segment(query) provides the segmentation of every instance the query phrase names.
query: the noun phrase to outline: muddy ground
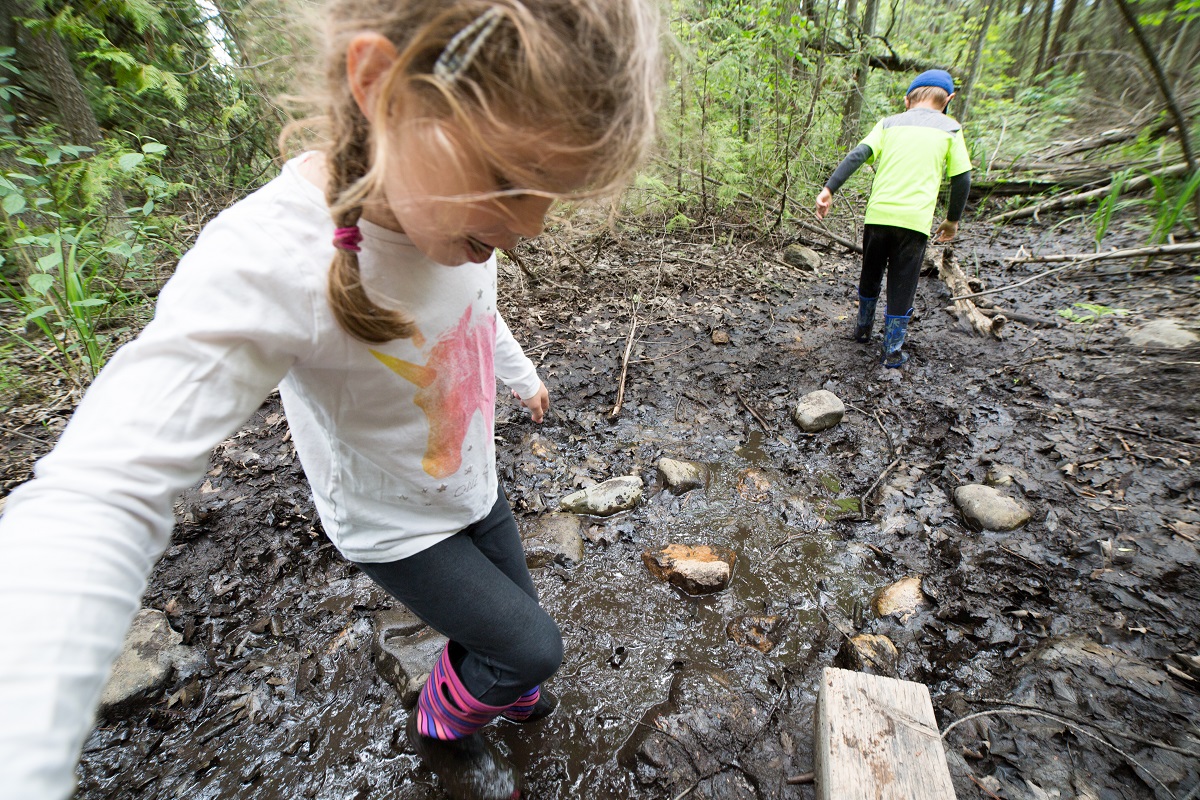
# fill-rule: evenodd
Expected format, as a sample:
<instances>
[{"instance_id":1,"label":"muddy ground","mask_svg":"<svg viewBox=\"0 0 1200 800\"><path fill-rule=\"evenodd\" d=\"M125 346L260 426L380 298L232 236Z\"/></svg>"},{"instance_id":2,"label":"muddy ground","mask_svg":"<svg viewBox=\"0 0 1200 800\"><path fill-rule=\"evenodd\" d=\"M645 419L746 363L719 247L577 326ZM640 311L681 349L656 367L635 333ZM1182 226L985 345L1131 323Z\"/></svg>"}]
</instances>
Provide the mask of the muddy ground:
<instances>
[{"instance_id":1,"label":"muddy ground","mask_svg":"<svg viewBox=\"0 0 1200 800\"><path fill-rule=\"evenodd\" d=\"M906 370L880 369L876 348L845 340L854 306L857 259L811 239L824 261L815 275L781 263L783 240L747 242L721 231L676 239L630 228L622 238L546 239L505 267L502 297L507 321L542 370L553 408L541 427L502 400L497 416L499 468L521 525L529 529L569 491L617 475L640 474L650 489L640 507L614 518L589 520L584 561L536 569L535 582L566 637L566 661L552 684L563 704L554 717L531 726L498 725L489 733L527 772L533 798L812 798L813 788L788 781L813 769L812 717L817 681L855 631L888 635L899 649L899 676L929 685L940 728L977 713L944 739L959 798L1195 798L1200 780L1200 678L1174 656L1200 653L1200 423L1200 349L1137 349L1124 338L1131 328L1162 316L1197 323L1200 295L1195 262L1118 262L1045 278L991 298L1049 326L1010 322L1001 341L978 338L944 310L950 294L934 276L922 278ZM176 538L152 577L144 605L163 611L207 664L145 707L104 718L86 745L79 771L79 798L441 798L404 739L405 709L372 664L374 615L392 604L339 557L322 533L276 397L213 457L210 475L180 501ZM1050 265L1004 266L1005 254L1090 249L1076 219L1004 228L968 227L955 249L966 270L992 288L1029 277ZM684 596L649 575L640 554L669 542L729 546L739 557L730 589L701 599ZM1032 522L1011 534L969 530L950 498L955 487L1007 470L1013 481L1002 488L1032 510ZM14 408L5 432L4 492L23 479L70 409ZM843 424L819 435L804 435L788 416L800 395L823 387L850 407ZM874 615L870 599L884 585L919 574L930 605L905 623ZM679 497L657 489L655 463L664 456L707 464L708 486ZM733 642L727 630L745 614L782 618L778 644L767 653ZM1131 312L1070 324L1055 313L1077 301ZM632 321L637 320L620 416L610 418ZM859 500L887 470L864 510ZM1141 241L1132 227L1114 245Z\"/></svg>"}]
</instances>

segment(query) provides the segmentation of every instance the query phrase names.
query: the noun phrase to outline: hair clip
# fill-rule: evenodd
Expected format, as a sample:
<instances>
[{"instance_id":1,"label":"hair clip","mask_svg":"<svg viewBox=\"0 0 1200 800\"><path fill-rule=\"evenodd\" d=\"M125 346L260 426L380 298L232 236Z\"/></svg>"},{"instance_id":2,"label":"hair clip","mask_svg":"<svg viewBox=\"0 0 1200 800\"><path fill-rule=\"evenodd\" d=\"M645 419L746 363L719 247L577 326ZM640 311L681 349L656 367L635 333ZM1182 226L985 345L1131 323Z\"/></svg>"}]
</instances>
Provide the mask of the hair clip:
<instances>
[{"instance_id":1,"label":"hair clip","mask_svg":"<svg viewBox=\"0 0 1200 800\"><path fill-rule=\"evenodd\" d=\"M502 13L498 7L492 6L454 36L447 44L434 64L433 75L451 86L472 63L479 50L501 21Z\"/></svg>"}]
</instances>

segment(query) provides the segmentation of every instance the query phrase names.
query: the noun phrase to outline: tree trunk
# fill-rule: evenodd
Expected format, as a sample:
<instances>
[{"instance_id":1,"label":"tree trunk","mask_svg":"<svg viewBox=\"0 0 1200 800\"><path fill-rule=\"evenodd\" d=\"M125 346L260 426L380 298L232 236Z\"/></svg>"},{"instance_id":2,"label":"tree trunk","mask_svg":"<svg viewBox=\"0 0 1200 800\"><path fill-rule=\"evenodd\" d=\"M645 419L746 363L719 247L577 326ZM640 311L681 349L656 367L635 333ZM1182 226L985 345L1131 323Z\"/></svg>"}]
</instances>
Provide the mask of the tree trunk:
<instances>
[{"instance_id":1,"label":"tree trunk","mask_svg":"<svg viewBox=\"0 0 1200 800\"><path fill-rule=\"evenodd\" d=\"M1066 37L1068 35L1078 0L1065 0L1046 56L1046 66L1052 66L1062 53Z\"/></svg>"},{"instance_id":2,"label":"tree trunk","mask_svg":"<svg viewBox=\"0 0 1200 800\"><path fill-rule=\"evenodd\" d=\"M866 0L859 39L862 54L855 73L855 85L847 99L843 114L842 124L839 142L843 149L853 146L859 137L861 111L865 96L870 67L870 41L875 29L879 0Z\"/></svg>"},{"instance_id":3,"label":"tree trunk","mask_svg":"<svg viewBox=\"0 0 1200 800\"><path fill-rule=\"evenodd\" d=\"M1054 4L1054 0L1046 0L1046 5L1043 19L1042 30L1037 58L1033 72L1034 76L1040 75L1046 67L1046 58L1053 16Z\"/></svg>"},{"instance_id":4,"label":"tree trunk","mask_svg":"<svg viewBox=\"0 0 1200 800\"><path fill-rule=\"evenodd\" d=\"M53 31L34 32L17 23L16 36L17 63L23 72L36 73L44 79L47 87L47 95L53 102L62 127L72 144L91 146L99 142L102 134L93 111L73 68L65 47L60 37ZM11 22L17 18L45 20L47 15L40 8L24 0L0 0L0 18Z\"/></svg>"},{"instance_id":5,"label":"tree trunk","mask_svg":"<svg viewBox=\"0 0 1200 800\"><path fill-rule=\"evenodd\" d=\"M974 89L981 66L983 53L988 33L998 7L1001 0L990 0L986 11L984 20L973 47L971 66L961 92L956 117L961 122L965 122L969 112L969 104L973 98Z\"/></svg>"},{"instance_id":6,"label":"tree trunk","mask_svg":"<svg viewBox=\"0 0 1200 800\"><path fill-rule=\"evenodd\" d=\"M1197 167L1196 159L1192 148L1187 118L1179 104L1154 50L1126 0L1114 0L1127 24L1132 31L1152 71L1158 88L1176 122L1177 130L1184 156L1188 166L1189 173L1195 174ZM1200 217L1200 192L1193 196L1195 211Z\"/></svg>"}]
</instances>

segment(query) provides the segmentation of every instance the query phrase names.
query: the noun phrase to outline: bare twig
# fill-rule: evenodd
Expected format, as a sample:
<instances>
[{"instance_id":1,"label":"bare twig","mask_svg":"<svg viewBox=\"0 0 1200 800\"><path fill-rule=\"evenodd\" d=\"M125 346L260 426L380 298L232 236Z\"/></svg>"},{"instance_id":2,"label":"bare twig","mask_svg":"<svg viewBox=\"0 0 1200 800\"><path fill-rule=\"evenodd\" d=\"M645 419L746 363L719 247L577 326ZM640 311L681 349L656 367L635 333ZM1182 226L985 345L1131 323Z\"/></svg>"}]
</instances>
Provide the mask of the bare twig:
<instances>
[{"instance_id":1,"label":"bare twig","mask_svg":"<svg viewBox=\"0 0 1200 800\"><path fill-rule=\"evenodd\" d=\"M1095 741L1119 754L1131 764L1139 768L1160 786L1169 797L1177 800L1175 795L1170 791L1169 787L1143 765L1126 752L1097 735L1092 733L1081 726L1055 714L1037 710L1018 708L1009 708L977 712L962 718L947 726L940 736L944 739L957 726L972 719L990 716L1021 715L1041 717L1053 720L1077 733Z\"/></svg>"},{"instance_id":2,"label":"bare twig","mask_svg":"<svg viewBox=\"0 0 1200 800\"><path fill-rule=\"evenodd\" d=\"M769 433L773 433L773 429L759 413L744 399L740 393L735 391L736 397L747 410L758 422L765 432Z\"/></svg>"},{"instance_id":3,"label":"bare twig","mask_svg":"<svg viewBox=\"0 0 1200 800\"><path fill-rule=\"evenodd\" d=\"M1188 253L1200 251L1200 243L1180 243L1164 245L1122 249L1098 253L1084 253L1017 256L1003 259L1008 264L1095 261Z\"/></svg>"},{"instance_id":4,"label":"bare twig","mask_svg":"<svg viewBox=\"0 0 1200 800\"><path fill-rule=\"evenodd\" d=\"M815 780L815 772L808 772L789 777L785 780L787 785L805 785L812 784Z\"/></svg>"},{"instance_id":5,"label":"bare twig","mask_svg":"<svg viewBox=\"0 0 1200 800\"><path fill-rule=\"evenodd\" d=\"M632 308L630 327L623 356L616 402L609 415L614 418L619 416L623 403L628 366L637 327L637 312L636 305Z\"/></svg>"},{"instance_id":6,"label":"bare twig","mask_svg":"<svg viewBox=\"0 0 1200 800\"><path fill-rule=\"evenodd\" d=\"M1200 758L1200 752L1177 747L1129 733L1109 729L1084 719L1060 712L1055 713L1075 722L1089 726L1105 734L1115 736L1157 748L1174 752L1194 758ZM997 705L1041 711L1043 709L1025 704L1000 699L984 698L984 699L968 701L991 705Z\"/></svg>"}]
</instances>

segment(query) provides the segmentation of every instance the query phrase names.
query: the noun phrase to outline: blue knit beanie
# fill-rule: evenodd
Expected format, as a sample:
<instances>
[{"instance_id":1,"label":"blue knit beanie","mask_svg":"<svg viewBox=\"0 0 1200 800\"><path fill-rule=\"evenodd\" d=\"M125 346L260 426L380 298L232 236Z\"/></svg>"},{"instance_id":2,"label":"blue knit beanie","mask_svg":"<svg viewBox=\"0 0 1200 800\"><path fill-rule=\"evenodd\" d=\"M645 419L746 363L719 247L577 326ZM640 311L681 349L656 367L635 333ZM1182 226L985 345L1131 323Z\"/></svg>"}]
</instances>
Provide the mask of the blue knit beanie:
<instances>
[{"instance_id":1,"label":"blue knit beanie","mask_svg":"<svg viewBox=\"0 0 1200 800\"><path fill-rule=\"evenodd\" d=\"M922 73L914 79L907 90L906 95L911 94L916 88L928 86L940 88L944 90L948 95L954 93L955 89L953 79L949 72L939 69L931 69Z\"/></svg>"}]
</instances>

